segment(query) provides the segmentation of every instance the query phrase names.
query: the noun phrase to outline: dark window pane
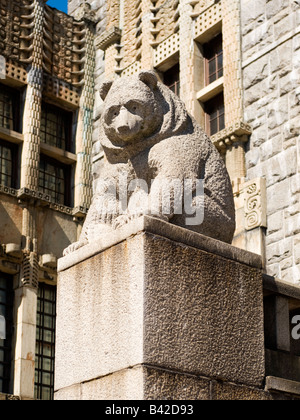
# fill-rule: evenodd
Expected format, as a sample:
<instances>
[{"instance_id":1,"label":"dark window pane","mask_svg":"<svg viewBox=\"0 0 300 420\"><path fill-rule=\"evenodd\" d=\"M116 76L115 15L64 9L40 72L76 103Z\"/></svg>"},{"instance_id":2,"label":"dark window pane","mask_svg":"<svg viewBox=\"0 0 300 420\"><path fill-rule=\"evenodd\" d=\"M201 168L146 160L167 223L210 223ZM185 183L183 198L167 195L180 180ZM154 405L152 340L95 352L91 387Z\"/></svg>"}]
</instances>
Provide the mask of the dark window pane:
<instances>
[{"instance_id":1,"label":"dark window pane","mask_svg":"<svg viewBox=\"0 0 300 420\"><path fill-rule=\"evenodd\" d=\"M225 115L224 113L220 115L219 122L219 131L223 130L225 127Z\"/></svg>"},{"instance_id":2,"label":"dark window pane","mask_svg":"<svg viewBox=\"0 0 300 420\"><path fill-rule=\"evenodd\" d=\"M179 64L177 64L171 68L164 73L164 84L170 88L175 94L179 96L180 94L180 73Z\"/></svg>"},{"instance_id":3,"label":"dark window pane","mask_svg":"<svg viewBox=\"0 0 300 420\"><path fill-rule=\"evenodd\" d=\"M219 78L223 76L223 54L222 37L222 33L203 46L204 53L204 57L206 61L206 84L210 84Z\"/></svg>"},{"instance_id":4,"label":"dark window pane","mask_svg":"<svg viewBox=\"0 0 300 420\"><path fill-rule=\"evenodd\" d=\"M52 159L42 156L40 160L39 183L39 187L44 193L49 195L55 202L59 204L70 205L70 167Z\"/></svg>"},{"instance_id":5,"label":"dark window pane","mask_svg":"<svg viewBox=\"0 0 300 420\"><path fill-rule=\"evenodd\" d=\"M6 142L0 140L0 184L10 187L16 187L17 181L17 146L13 144Z\"/></svg>"},{"instance_id":6,"label":"dark window pane","mask_svg":"<svg viewBox=\"0 0 300 420\"><path fill-rule=\"evenodd\" d=\"M213 135L217 133L218 131L218 123L217 119L213 119L212 121L211 119L210 126L210 134Z\"/></svg>"},{"instance_id":7,"label":"dark window pane","mask_svg":"<svg viewBox=\"0 0 300 420\"><path fill-rule=\"evenodd\" d=\"M40 283L38 293L37 317L36 346L35 377L35 396L37 399L48 400L52 400L54 393L54 368L55 346L55 328L56 306L56 287Z\"/></svg>"},{"instance_id":8,"label":"dark window pane","mask_svg":"<svg viewBox=\"0 0 300 420\"><path fill-rule=\"evenodd\" d=\"M0 127L11 130L19 131L20 127L20 95L19 91L0 84Z\"/></svg>"},{"instance_id":9,"label":"dark window pane","mask_svg":"<svg viewBox=\"0 0 300 420\"><path fill-rule=\"evenodd\" d=\"M225 116L224 103L224 99L223 92L214 98L209 101L205 104L205 110L207 117L206 122L207 120L207 125L206 130L209 135L213 135L225 128Z\"/></svg>"},{"instance_id":10,"label":"dark window pane","mask_svg":"<svg viewBox=\"0 0 300 420\"><path fill-rule=\"evenodd\" d=\"M222 77L223 75L223 53L220 53L218 56L217 62L218 72L218 78Z\"/></svg>"},{"instance_id":11,"label":"dark window pane","mask_svg":"<svg viewBox=\"0 0 300 420\"><path fill-rule=\"evenodd\" d=\"M50 105L45 103L42 105L41 126L41 141L52 146L57 147L64 150L72 151L72 113Z\"/></svg>"},{"instance_id":12,"label":"dark window pane","mask_svg":"<svg viewBox=\"0 0 300 420\"><path fill-rule=\"evenodd\" d=\"M10 391L11 357L12 328L13 313L13 281L11 276L1 273L0 274L0 292L1 296L0 315L5 316L6 330L6 340L0 340L0 392L5 393L9 393Z\"/></svg>"}]
</instances>

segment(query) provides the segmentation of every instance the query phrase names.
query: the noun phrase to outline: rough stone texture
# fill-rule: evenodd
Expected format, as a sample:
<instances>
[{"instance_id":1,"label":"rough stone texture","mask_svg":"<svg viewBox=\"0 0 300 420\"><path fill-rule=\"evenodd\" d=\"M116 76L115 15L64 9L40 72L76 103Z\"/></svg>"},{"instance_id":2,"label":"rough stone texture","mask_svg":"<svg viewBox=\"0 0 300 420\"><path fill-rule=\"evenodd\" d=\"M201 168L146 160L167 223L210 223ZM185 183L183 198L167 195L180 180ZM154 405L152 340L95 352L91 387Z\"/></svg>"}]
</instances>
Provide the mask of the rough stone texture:
<instances>
[{"instance_id":1,"label":"rough stone texture","mask_svg":"<svg viewBox=\"0 0 300 420\"><path fill-rule=\"evenodd\" d=\"M299 132L300 93L299 88L300 54L299 32L300 12L300 5L298 1L288 0L255 1L241 0L242 34L245 120L252 125L253 131L246 156L247 175L249 179L256 177L265 177L267 183L268 227L266 241L266 256L268 273L295 284L300 281L300 265L298 254L300 201Z\"/></svg>"},{"instance_id":2,"label":"rough stone texture","mask_svg":"<svg viewBox=\"0 0 300 420\"><path fill-rule=\"evenodd\" d=\"M235 228L235 215L232 188L224 162L207 136L187 112L182 101L167 88L158 81L154 73L145 71L136 76L104 83L99 93L105 102L102 118L102 127L100 139L105 153L103 176L99 181L92 205L85 223L79 243L70 248L67 252L94 240L101 235L109 233L132 218L147 214L151 214L210 237L231 243ZM188 188L193 192L193 206L196 214L191 215L186 208L186 194L188 190L186 179L195 183ZM180 212L174 202L179 195L177 191L170 193L174 181L179 181L179 186L184 192L180 201ZM123 201L124 213L120 211L122 180L126 175L125 188L128 200ZM197 191L195 185L196 180L203 180L204 192ZM193 224L187 222L187 218L198 217L198 213L204 216ZM164 190L165 186L170 187L169 194ZM140 181L146 184L146 190Z\"/></svg>"},{"instance_id":3,"label":"rough stone texture","mask_svg":"<svg viewBox=\"0 0 300 420\"><path fill-rule=\"evenodd\" d=\"M234 248L228 245L147 216L120 229L113 243L99 248L99 243L85 247L61 260L58 288L56 362L56 375L55 388L59 399L67 391L69 398L78 396L89 384L94 390L84 396L94 395L98 386L101 397L101 381L109 382L111 391L118 388L117 381L125 381L132 371L120 375L120 371L140 365L150 365L154 368L170 370L172 374L147 373L149 379L144 380L144 391L158 395L169 384L170 392L179 377L174 374L182 371L183 377L174 388L174 394L168 396L176 398L183 383L189 383L194 397L206 399L205 388L201 382L194 388L193 380L186 377L192 374L260 387L264 378L264 356L262 278L257 256ZM94 248L94 256L88 258L84 253L84 248ZM121 230L131 227L130 235L122 239ZM166 239L177 234L177 240ZM115 379L106 377L118 373ZM120 397L115 392L112 397ZM90 384L97 379L98 383Z\"/></svg>"}]
</instances>

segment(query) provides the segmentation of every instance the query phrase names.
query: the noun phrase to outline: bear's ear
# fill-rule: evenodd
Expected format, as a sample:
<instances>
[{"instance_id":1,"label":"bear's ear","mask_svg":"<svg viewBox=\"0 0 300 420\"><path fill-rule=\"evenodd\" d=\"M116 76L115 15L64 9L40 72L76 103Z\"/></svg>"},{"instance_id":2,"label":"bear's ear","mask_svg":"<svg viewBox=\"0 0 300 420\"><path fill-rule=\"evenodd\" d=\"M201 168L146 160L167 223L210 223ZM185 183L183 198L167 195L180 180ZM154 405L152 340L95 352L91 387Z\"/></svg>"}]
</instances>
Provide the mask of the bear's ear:
<instances>
[{"instance_id":1,"label":"bear's ear","mask_svg":"<svg viewBox=\"0 0 300 420\"><path fill-rule=\"evenodd\" d=\"M103 101L104 101L109 91L110 90L113 83L112 81L106 81L108 82L103 82L99 90L100 96Z\"/></svg>"},{"instance_id":2,"label":"bear's ear","mask_svg":"<svg viewBox=\"0 0 300 420\"><path fill-rule=\"evenodd\" d=\"M157 77L153 71L141 71L138 76L141 81L147 85L153 90L157 87L158 81Z\"/></svg>"}]
</instances>

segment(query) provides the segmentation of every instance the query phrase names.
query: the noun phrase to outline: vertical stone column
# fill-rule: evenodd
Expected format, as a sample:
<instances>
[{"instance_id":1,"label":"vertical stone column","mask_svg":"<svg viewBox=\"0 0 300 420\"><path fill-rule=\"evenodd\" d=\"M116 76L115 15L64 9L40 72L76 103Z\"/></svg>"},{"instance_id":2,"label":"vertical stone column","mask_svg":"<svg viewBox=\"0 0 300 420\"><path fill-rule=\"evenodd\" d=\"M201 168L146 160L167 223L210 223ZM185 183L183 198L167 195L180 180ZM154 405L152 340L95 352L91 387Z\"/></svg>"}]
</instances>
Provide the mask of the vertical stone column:
<instances>
[{"instance_id":1,"label":"vertical stone column","mask_svg":"<svg viewBox=\"0 0 300 420\"><path fill-rule=\"evenodd\" d=\"M14 360L14 386L13 393L18 396L31 399L34 398L35 361L36 322L37 300L37 288L27 285L21 283L15 291L15 304L17 321L16 322L16 340ZM34 262L31 257L27 257L24 271L34 269Z\"/></svg>"},{"instance_id":2,"label":"vertical stone column","mask_svg":"<svg viewBox=\"0 0 300 420\"><path fill-rule=\"evenodd\" d=\"M196 90L194 85L195 81L194 74L194 53L195 55L193 37L193 22L191 17L192 7L189 0L181 0L180 3L179 33L180 45L179 52L180 50L180 97L184 102L189 112L193 115L195 115L195 108Z\"/></svg>"},{"instance_id":3,"label":"vertical stone column","mask_svg":"<svg viewBox=\"0 0 300 420\"><path fill-rule=\"evenodd\" d=\"M15 290L16 328L15 338L16 342L14 360L14 394L24 398L34 398L35 360L36 324L37 300L38 278L39 267L38 263L37 246L36 235L36 209L33 203L26 203L26 207L23 208L23 259L18 286Z\"/></svg>"},{"instance_id":4,"label":"vertical stone column","mask_svg":"<svg viewBox=\"0 0 300 420\"><path fill-rule=\"evenodd\" d=\"M23 259L18 287L15 291L16 325L15 338L16 342L15 349L14 394L26 398L34 398L35 356L36 319L37 301L38 277L39 268L37 251L36 214L35 202L26 195L26 189L38 191L40 152L40 134L43 76L43 62L44 16L45 0L33 0L30 5L25 6L28 12L28 26L32 31L32 37L31 67L28 73L28 82L24 108L23 131L24 140L22 153L21 172L21 187L25 192L23 209L22 238Z\"/></svg>"},{"instance_id":5,"label":"vertical stone column","mask_svg":"<svg viewBox=\"0 0 300 420\"><path fill-rule=\"evenodd\" d=\"M23 146L21 168L21 188L28 188L34 190L38 190L38 176L39 166L40 144L41 103L42 99L43 67L43 33L44 11L44 0L34 0L30 6L25 7L32 10L33 20L29 25L32 29L32 37L33 35L32 46L31 67L28 74L28 82L24 109L23 130L24 141Z\"/></svg>"},{"instance_id":6,"label":"vertical stone column","mask_svg":"<svg viewBox=\"0 0 300 420\"><path fill-rule=\"evenodd\" d=\"M243 100L242 69L241 32L241 21L240 0L222 0L222 20L224 71L224 91L225 113L225 124L226 128L238 126L243 119ZM245 178L245 145L247 139L235 137L230 143L226 153L226 165L232 181Z\"/></svg>"},{"instance_id":7,"label":"vertical stone column","mask_svg":"<svg viewBox=\"0 0 300 420\"><path fill-rule=\"evenodd\" d=\"M151 39L151 29L152 25L151 20L152 13L150 11L152 4L149 0L142 0L142 34L141 67L144 71L145 70L152 68L153 64L153 50L151 44L150 45Z\"/></svg>"},{"instance_id":8,"label":"vertical stone column","mask_svg":"<svg viewBox=\"0 0 300 420\"><path fill-rule=\"evenodd\" d=\"M240 0L222 0L222 24L224 59L224 97L226 113L225 116L226 127L227 127L243 119L242 80L242 62L241 39L241 23Z\"/></svg>"},{"instance_id":9,"label":"vertical stone column","mask_svg":"<svg viewBox=\"0 0 300 420\"><path fill-rule=\"evenodd\" d=\"M78 122L76 134L76 147L77 161L75 179L75 198L74 203L75 211L79 212L80 208L86 209L90 206L92 195L92 179L91 170L92 148L93 123L94 101L95 94L94 83L95 59L94 34L94 28L93 15L89 14L85 15L85 9L83 9L81 14L79 9L77 12L77 17L82 19L86 22L85 37L85 59L83 83L80 101L80 105L78 117Z\"/></svg>"},{"instance_id":10,"label":"vertical stone column","mask_svg":"<svg viewBox=\"0 0 300 420\"><path fill-rule=\"evenodd\" d=\"M245 146L244 136L240 138L234 135L232 135L229 139L230 144L227 145L226 150L226 156L225 158L226 162L226 166L231 180L244 179L246 175L245 159L245 155L244 144Z\"/></svg>"}]
</instances>

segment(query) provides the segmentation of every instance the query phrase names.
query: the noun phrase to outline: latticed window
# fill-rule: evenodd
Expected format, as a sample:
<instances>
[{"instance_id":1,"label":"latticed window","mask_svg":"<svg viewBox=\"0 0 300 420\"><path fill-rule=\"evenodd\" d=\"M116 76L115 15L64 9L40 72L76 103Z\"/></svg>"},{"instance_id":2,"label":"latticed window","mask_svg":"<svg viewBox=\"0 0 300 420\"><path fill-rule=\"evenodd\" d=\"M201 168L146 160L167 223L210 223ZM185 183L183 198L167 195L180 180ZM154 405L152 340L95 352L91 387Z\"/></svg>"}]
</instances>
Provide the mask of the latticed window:
<instances>
[{"instance_id":1,"label":"latticed window","mask_svg":"<svg viewBox=\"0 0 300 420\"><path fill-rule=\"evenodd\" d=\"M164 73L164 84L170 88L177 96L180 96L180 73L179 64L177 64L165 72Z\"/></svg>"},{"instance_id":2,"label":"latticed window","mask_svg":"<svg viewBox=\"0 0 300 420\"><path fill-rule=\"evenodd\" d=\"M40 160L39 179L39 187L44 193L49 195L56 203L61 204L68 206L70 205L70 167L61 163L60 162L42 155Z\"/></svg>"},{"instance_id":3,"label":"latticed window","mask_svg":"<svg viewBox=\"0 0 300 420\"><path fill-rule=\"evenodd\" d=\"M4 141L0 140L0 184L10 187L16 187L17 179L17 146Z\"/></svg>"},{"instance_id":4,"label":"latticed window","mask_svg":"<svg viewBox=\"0 0 300 420\"><path fill-rule=\"evenodd\" d=\"M56 310L56 287L41 283L40 282L38 291L37 312L36 348L35 369L35 398L43 400L52 400L54 393L54 369L55 347L55 332Z\"/></svg>"},{"instance_id":5,"label":"latticed window","mask_svg":"<svg viewBox=\"0 0 300 420\"><path fill-rule=\"evenodd\" d=\"M5 393L9 393L10 391L9 387L10 383L11 361L11 349L12 336L13 314L13 284L12 277L6 274L0 273L0 315L4 318L5 322L5 339L0 339L0 392Z\"/></svg>"},{"instance_id":6,"label":"latticed window","mask_svg":"<svg viewBox=\"0 0 300 420\"><path fill-rule=\"evenodd\" d=\"M223 52L222 37L222 33L203 46L204 51L205 65L205 71L206 85L207 85L222 77L223 75Z\"/></svg>"},{"instance_id":7,"label":"latticed window","mask_svg":"<svg viewBox=\"0 0 300 420\"><path fill-rule=\"evenodd\" d=\"M19 131L20 126L19 122L20 100L20 96L19 92L0 84L0 127L11 130Z\"/></svg>"},{"instance_id":8,"label":"latticed window","mask_svg":"<svg viewBox=\"0 0 300 420\"><path fill-rule=\"evenodd\" d=\"M72 147L72 113L63 110L54 106L50 105L44 102L42 106L41 121L41 140L42 142L50 145L64 150L71 151Z\"/></svg>"},{"instance_id":9,"label":"latticed window","mask_svg":"<svg viewBox=\"0 0 300 420\"><path fill-rule=\"evenodd\" d=\"M213 135L225 128L225 118L224 99L223 92L209 101L205 103L206 121L206 130L209 135Z\"/></svg>"}]
</instances>

